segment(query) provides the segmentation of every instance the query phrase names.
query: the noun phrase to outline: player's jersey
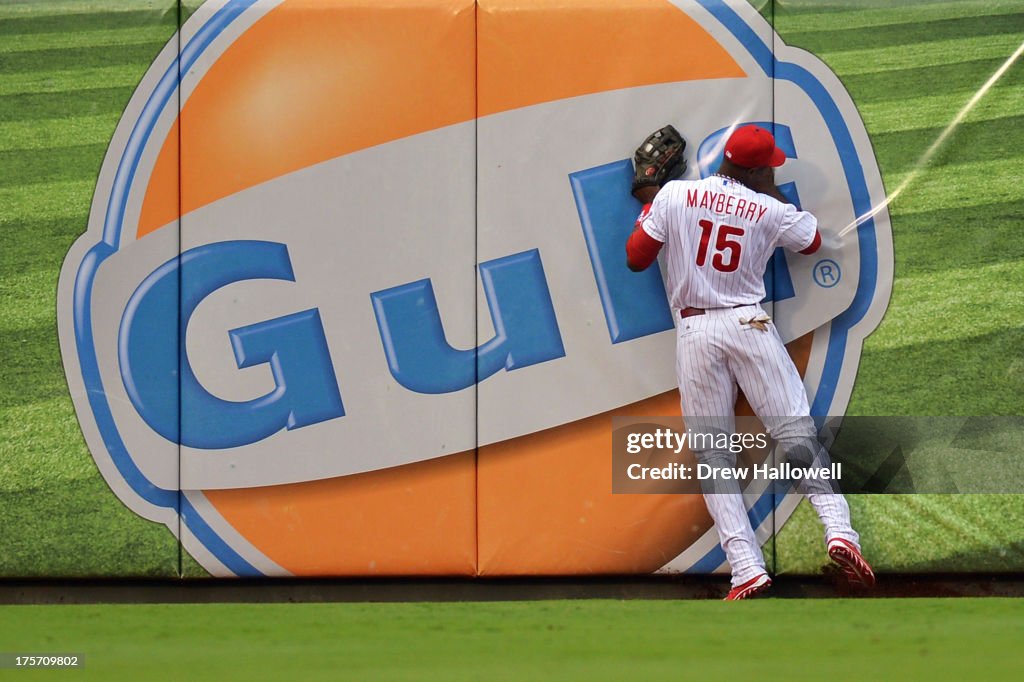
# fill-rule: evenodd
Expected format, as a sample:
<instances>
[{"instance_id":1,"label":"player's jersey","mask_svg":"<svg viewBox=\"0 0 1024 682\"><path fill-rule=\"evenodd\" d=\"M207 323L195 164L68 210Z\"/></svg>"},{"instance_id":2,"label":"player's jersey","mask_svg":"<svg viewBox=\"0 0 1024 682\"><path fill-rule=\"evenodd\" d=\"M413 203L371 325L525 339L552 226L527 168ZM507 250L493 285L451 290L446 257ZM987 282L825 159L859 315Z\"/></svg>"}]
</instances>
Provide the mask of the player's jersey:
<instances>
[{"instance_id":1,"label":"player's jersey","mask_svg":"<svg viewBox=\"0 0 1024 682\"><path fill-rule=\"evenodd\" d=\"M805 249L813 243L817 230L817 220L813 215L748 188L739 182L716 175L702 180L669 182L658 193L646 216L641 219L642 228L651 237L665 244L668 286L671 306L678 308L691 307L709 309L759 303L765 296L763 277L767 263L778 245L796 252Z\"/></svg>"}]
</instances>

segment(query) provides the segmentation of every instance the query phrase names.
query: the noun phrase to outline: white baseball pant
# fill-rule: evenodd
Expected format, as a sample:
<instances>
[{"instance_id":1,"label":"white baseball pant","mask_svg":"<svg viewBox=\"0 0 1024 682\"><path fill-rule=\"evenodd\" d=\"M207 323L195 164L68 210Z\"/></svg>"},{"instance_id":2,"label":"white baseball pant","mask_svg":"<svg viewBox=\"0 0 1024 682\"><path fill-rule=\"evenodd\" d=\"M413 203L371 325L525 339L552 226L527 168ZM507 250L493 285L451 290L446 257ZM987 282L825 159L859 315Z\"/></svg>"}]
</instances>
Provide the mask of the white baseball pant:
<instances>
[{"instance_id":1,"label":"white baseball pant","mask_svg":"<svg viewBox=\"0 0 1024 682\"><path fill-rule=\"evenodd\" d=\"M772 437L787 454L802 448L819 451L809 453L812 458L828 457L818 442L803 382L773 324L765 332L740 322L765 313L759 304L737 308L717 309L681 319L677 327L677 374L682 410L688 428L697 432L720 429L731 433L735 428L735 404L739 387ZM714 494L705 494L705 500L732 571L732 585L738 585L766 571L764 560L747 515L739 484L735 482L723 486L719 483ZM844 538L859 546L859 536L851 527L849 507L843 495L832 492L827 483L806 481L797 488L806 495L825 527L825 539ZM733 467L736 456L728 451L708 450L694 453L699 461L718 467Z\"/></svg>"}]
</instances>

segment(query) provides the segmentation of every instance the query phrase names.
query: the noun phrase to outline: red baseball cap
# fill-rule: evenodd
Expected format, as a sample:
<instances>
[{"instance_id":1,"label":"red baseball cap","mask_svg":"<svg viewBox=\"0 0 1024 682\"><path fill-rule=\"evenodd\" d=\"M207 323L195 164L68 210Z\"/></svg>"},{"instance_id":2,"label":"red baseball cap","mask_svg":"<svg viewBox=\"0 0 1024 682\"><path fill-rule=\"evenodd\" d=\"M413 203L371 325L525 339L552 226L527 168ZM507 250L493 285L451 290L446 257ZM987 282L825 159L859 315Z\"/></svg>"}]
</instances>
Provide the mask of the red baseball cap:
<instances>
[{"instance_id":1,"label":"red baseball cap","mask_svg":"<svg viewBox=\"0 0 1024 682\"><path fill-rule=\"evenodd\" d=\"M758 126L748 125L735 130L726 143L724 156L736 165L744 168L775 167L781 166L786 161L786 154L776 146L774 136L768 131Z\"/></svg>"}]
</instances>

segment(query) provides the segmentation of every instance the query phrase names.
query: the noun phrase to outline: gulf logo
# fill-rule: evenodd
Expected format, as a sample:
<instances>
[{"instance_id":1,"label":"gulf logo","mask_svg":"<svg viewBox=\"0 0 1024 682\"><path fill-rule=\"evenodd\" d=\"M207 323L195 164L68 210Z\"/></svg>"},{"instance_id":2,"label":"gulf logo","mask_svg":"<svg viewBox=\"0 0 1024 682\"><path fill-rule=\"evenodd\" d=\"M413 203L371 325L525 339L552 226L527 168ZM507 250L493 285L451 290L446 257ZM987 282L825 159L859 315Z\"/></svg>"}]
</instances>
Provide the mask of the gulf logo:
<instances>
[{"instance_id":1,"label":"gulf logo","mask_svg":"<svg viewBox=\"0 0 1024 682\"><path fill-rule=\"evenodd\" d=\"M671 121L689 138L690 178L713 173L727 132L744 121L771 125L791 159L779 175L784 190L821 218L826 246L814 259L777 254L765 275L774 316L804 377L817 416L844 414L863 342L884 313L892 278L891 235L881 182L865 129L838 79L812 55L786 47L748 4L719 1L586 0L576 3L398 0L387 3L221 0L204 3L158 56L125 110L100 173L88 230L67 255L58 292L60 339L69 384L88 447L114 493L138 514L167 525L201 564L216 575L582 574L720 570L724 559L699 496L611 495L611 415L679 415L673 365L673 323L659 272L628 273L621 248L639 207L628 195L629 154L647 133ZM797 502L749 491L750 513L763 536L784 522ZM846 239L837 233L862 218Z\"/></svg>"}]
</instances>

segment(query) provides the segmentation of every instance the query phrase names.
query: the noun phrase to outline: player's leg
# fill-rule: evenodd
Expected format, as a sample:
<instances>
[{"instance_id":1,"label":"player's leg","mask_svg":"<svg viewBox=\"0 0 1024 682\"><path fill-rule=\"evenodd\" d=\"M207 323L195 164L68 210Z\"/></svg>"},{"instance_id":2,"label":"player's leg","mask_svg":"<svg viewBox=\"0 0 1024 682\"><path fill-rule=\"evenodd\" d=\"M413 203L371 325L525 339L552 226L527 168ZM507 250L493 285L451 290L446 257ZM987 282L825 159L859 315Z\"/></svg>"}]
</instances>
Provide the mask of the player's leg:
<instances>
[{"instance_id":1,"label":"player's leg","mask_svg":"<svg viewBox=\"0 0 1024 682\"><path fill-rule=\"evenodd\" d=\"M809 417L793 418L768 418L764 422L771 436L778 444L786 460L798 467L828 468L831 464L829 454L818 440L813 420ZM797 482L797 490L806 496L824 526L826 544L837 537L846 540L859 549L859 536L852 526L848 503L837 487L833 487L832 482L820 479L802 479Z\"/></svg>"},{"instance_id":2,"label":"player's leg","mask_svg":"<svg viewBox=\"0 0 1024 682\"><path fill-rule=\"evenodd\" d=\"M677 377L680 391L682 411L690 433L711 434L722 431L732 434L735 424L734 413L736 386L728 369L723 347L709 316L697 316L685 319L678 330L677 351ZM703 480L704 498L732 571L732 584L735 588L766 573L762 552L750 524L738 482L728 479L713 484ZM727 451L693 448L697 462L709 465L712 469L731 468L735 463L735 455Z\"/></svg>"},{"instance_id":3,"label":"player's leg","mask_svg":"<svg viewBox=\"0 0 1024 682\"><path fill-rule=\"evenodd\" d=\"M802 380L774 326L770 324L766 332L737 321L729 361L737 381L754 410L788 459L797 466L830 466L829 456L818 440ZM859 549L859 537L852 527L848 502L826 481L809 479L799 482L798 490L806 496L824 525L826 542L840 537Z\"/></svg>"}]
</instances>

